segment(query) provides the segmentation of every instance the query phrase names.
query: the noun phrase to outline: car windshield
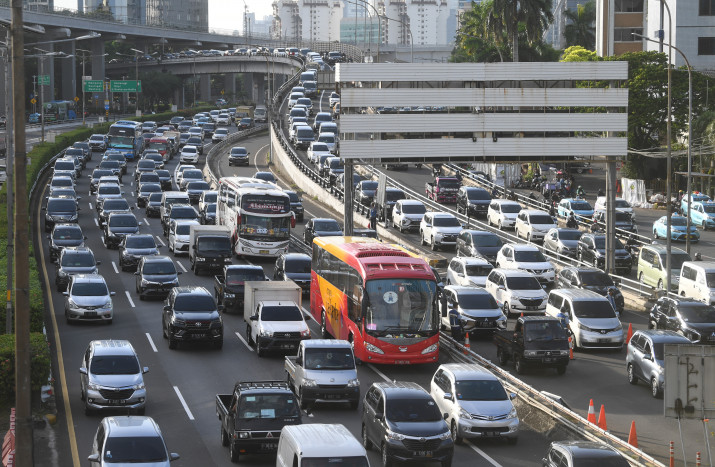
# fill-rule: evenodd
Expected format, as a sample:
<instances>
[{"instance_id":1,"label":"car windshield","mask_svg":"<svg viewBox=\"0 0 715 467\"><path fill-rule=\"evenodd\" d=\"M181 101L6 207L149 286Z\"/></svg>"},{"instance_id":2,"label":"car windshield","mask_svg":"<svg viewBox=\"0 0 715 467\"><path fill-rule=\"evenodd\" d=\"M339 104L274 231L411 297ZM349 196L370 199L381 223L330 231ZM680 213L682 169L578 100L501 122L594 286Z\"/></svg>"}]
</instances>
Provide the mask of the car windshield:
<instances>
[{"instance_id":1,"label":"car windshield","mask_svg":"<svg viewBox=\"0 0 715 467\"><path fill-rule=\"evenodd\" d=\"M215 192L208 192L204 194L203 198L203 202L206 203L216 203L217 201L217 193Z\"/></svg>"},{"instance_id":2,"label":"car windshield","mask_svg":"<svg viewBox=\"0 0 715 467\"><path fill-rule=\"evenodd\" d=\"M151 261L145 263L142 270L143 274L150 275L176 275L176 270L173 261Z\"/></svg>"},{"instance_id":3,"label":"car windshield","mask_svg":"<svg viewBox=\"0 0 715 467\"><path fill-rule=\"evenodd\" d=\"M401 335L426 332L432 332L438 330L435 320L433 306L434 299L436 292L436 282L425 279L375 279L367 281L366 286L368 305L365 328L369 331L373 331L387 335Z\"/></svg>"},{"instance_id":4,"label":"car windshield","mask_svg":"<svg viewBox=\"0 0 715 467\"><path fill-rule=\"evenodd\" d=\"M161 187L159 184L153 183L143 183L140 189L140 193L147 194L147 193L162 192Z\"/></svg>"},{"instance_id":5,"label":"car windshield","mask_svg":"<svg viewBox=\"0 0 715 467\"><path fill-rule=\"evenodd\" d=\"M435 216L433 220L433 225L436 227L460 227L461 225L455 217L451 216Z\"/></svg>"},{"instance_id":6,"label":"car windshield","mask_svg":"<svg viewBox=\"0 0 715 467\"><path fill-rule=\"evenodd\" d=\"M461 186L460 182L456 180L446 179L440 179L439 183L438 181L438 185L440 188L453 189L457 189Z\"/></svg>"},{"instance_id":7,"label":"car windshield","mask_svg":"<svg viewBox=\"0 0 715 467\"><path fill-rule=\"evenodd\" d=\"M422 214L426 213L426 207L422 204L403 204L402 207L402 212L406 214Z\"/></svg>"},{"instance_id":8,"label":"car windshield","mask_svg":"<svg viewBox=\"0 0 715 467\"><path fill-rule=\"evenodd\" d=\"M284 393L278 394L262 393L264 394L248 394L241 397L238 409L239 418L244 419L265 419L288 418L295 418L299 416L299 412L298 405L293 395Z\"/></svg>"},{"instance_id":9,"label":"car windshield","mask_svg":"<svg viewBox=\"0 0 715 467\"><path fill-rule=\"evenodd\" d=\"M137 463L164 462L168 461L167 451L162 438L157 436L116 437L112 436L107 438L104 448L104 452L103 461L109 463L117 463L128 464Z\"/></svg>"},{"instance_id":10,"label":"car windshield","mask_svg":"<svg viewBox=\"0 0 715 467\"><path fill-rule=\"evenodd\" d=\"M118 169L121 165L119 161L111 160L105 160L100 163L101 168L105 168L114 169Z\"/></svg>"},{"instance_id":11,"label":"car windshield","mask_svg":"<svg viewBox=\"0 0 715 467\"><path fill-rule=\"evenodd\" d=\"M187 190L205 191L211 188L210 187L207 182L201 181L197 181L195 182L191 182L187 184Z\"/></svg>"},{"instance_id":12,"label":"car windshield","mask_svg":"<svg viewBox=\"0 0 715 467\"><path fill-rule=\"evenodd\" d=\"M507 288L510 290L538 290L543 289L539 282L535 277L521 276L523 277L507 277L506 280Z\"/></svg>"},{"instance_id":13,"label":"car windshield","mask_svg":"<svg viewBox=\"0 0 715 467\"><path fill-rule=\"evenodd\" d=\"M334 221L314 221L314 230L321 232L339 232L341 231L340 227L338 223Z\"/></svg>"},{"instance_id":14,"label":"car windshield","mask_svg":"<svg viewBox=\"0 0 715 467\"><path fill-rule=\"evenodd\" d=\"M124 216L126 215L115 215L110 218L109 222L109 226L114 227L134 227L138 226L136 218L132 215Z\"/></svg>"},{"instance_id":15,"label":"car windshield","mask_svg":"<svg viewBox=\"0 0 715 467\"><path fill-rule=\"evenodd\" d=\"M201 171L201 170L194 169L184 170L182 176L184 180L191 179L203 179L203 175Z\"/></svg>"},{"instance_id":16,"label":"car windshield","mask_svg":"<svg viewBox=\"0 0 715 467\"><path fill-rule=\"evenodd\" d=\"M229 253L232 251L232 247L230 238L226 237L199 237L198 242L198 247L202 253Z\"/></svg>"},{"instance_id":17,"label":"car windshield","mask_svg":"<svg viewBox=\"0 0 715 467\"><path fill-rule=\"evenodd\" d=\"M104 136L102 135L92 135L90 138L91 141L104 141Z\"/></svg>"},{"instance_id":18,"label":"car windshield","mask_svg":"<svg viewBox=\"0 0 715 467\"><path fill-rule=\"evenodd\" d=\"M156 248L156 245L153 236L128 236L126 239L126 248L147 249Z\"/></svg>"},{"instance_id":19,"label":"car windshield","mask_svg":"<svg viewBox=\"0 0 715 467\"><path fill-rule=\"evenodd\" d=\"M465 267L467 276L486 276L490 273L494 266L488 265L466 265Z\"/></svg>"},{"instance_id":20,"label":"car windshield","mask_svg":"<svg viewBox=\"0 0 715 467\"><path fill-rule=\"evenodd\" d=\"M75 212L77 208L76 202L71 199L49 199L47 207L47 211L51 213L54 212Z\"/></svg>"},{"instance_id":21,"label":"car windshield","mask_svg":"<svg viewBox=\"0 0 715 467\"><path fill-rule=\"evenodd\" d=\"M77 254L67 254L63 255L61 263L61 267L91 267L95 265L95 261L93 255L86 253L81 253Z\"/></svg>"},{"instance_id":22,"label":"car windshield","mask_svg":"<svg viewBox=\"0 0 715 467\"><path fill-rule=\"evenodd\" d=\"M109 170L98 169L93 171L92 176L92 180L98 180L103 176L113 176L113 171Z\"/></svg>"},{"instance_id":23,"label":"car windshield","mask_svg":"<svg viewBox=\"0 0 715 467\"><path fill-rule=\"evenodd\" d=\"M331 134L327 134L329 135L320 135L318 141L325 143L334 144L335 142L335 136Z\"/></svg>"},{"instance_id":24,"label":"car windshield","mask_svg":"<svg viewBox=\"0 0 715 467\"><path fill-rule=\"evenodd\" d=\"M321 457L311 458L303 457L301 460L301 466L304 467L368 467L368 462L365 456L346 457L342 456L332 456L328 457Z\"/></svg>"},{"instance_id":25,"label":"car windshield","mask_svg":"<svg viewBox=\"0 0 715 467\"><path fill-rule=\"evenodd\" d=\"M295 306L264 306L261 311L261 315L260 317L261 321L303 321L303 316L301 310Z\"/></svg>"},{"instance_id":26,"label":"car windshield","mask_svg":"<svg viewBox=\"0 0 715 467\"><path fill-rule=\"evenodd\" d=\"M206 209L206 213L211 213L215 214L217 211L217 204L215 203L210 203L212 204L208 204Z\"/></svg>"},{"instance_id":27,"label":"car windshield","mask_svg":"<svg viewBox=\"0 0 715 467\"><path fill-rule=\"evenodd\" d=\"M108 195L121 194L121 190L119 186L112 184L106 184L104 185L99 187L97 192L101 195Z\"/></svg>"},{"instance_id":28,"label":"car windshield","mask_svg":"<svg viewBox=\"0 0 715 467\"><path fill-rule=\"evenodd\" d=\"M606 247L606 237L604 236L596 236L595 238L594 236L595 244L597 249L605 249ZM615 249L624 249L624 247L622 243L621 243L619 239L615 239Z\"/></svg>"},{"instance_id":29,"label":"car windshield","mask_svg":"<svg viewBox=\"0 0 715 467\"><path fill-rule=\"evenodd\" d=\"M183 207L185 206L177 207L172 208L171 212L170 217L174 219L192 219L196 218L196 211L191 207Z\"/></svg>"},{"instance_id":30,"label":"car windshield","mask_svg":"<svg viewBox=\"0 0 715 467\"><path fill-rule=\"evenodd\" d=\"M378 186L378 182L373 181L369 181L367 182L363 182L362 185L362 190L365 191L372 191L376 190Z\"/></svg>"},{"instance_id":31,"label":"car windshield","mask_svg":"<svg viewBox=\"0 0 715 467\"><path fill-rule=\"evenodd\" d=\"M614 286L614 282L609 275L601 271L590 271L586 272L580 272L581 281L583 286L593 286L597 287Z\"/></svg>"},{"instance_id":32,"label":"car windshield","mask_svg":"<svg viewBox=\"0 0 715 467\"><path fill-rule=\"evenodd\" d=\"M553 218L547 215L533 215L529 217L532 224L540 225L547 224L554 224L554 222Z\"/></svg>"},{"instance_id":33,"label":"car windshield","mask_svg":"<svg viewBox=\"0 0 715 467\"><path fill-rule=\"evenodd\" d=\"M75 169L74 162L70 161L57 161L54 166L54 170L67 171L74 171Z\"/></svg>"},{"instance_id":34,"label":"car windshield","mask_svg":"<svg viewBox=\"0 0 715 467\"><path fill-rule=\"evenodd\" d=\"M631 205L626 201L622 199L617 199L616 198L615 203L616 208L625 209L630 209L631 207Z\"/></svg>"},{"instance_id":35,"label":"car windshield","mask_svg":"<svg viewBox=\"0 0 715 467\"><path fill-rule=\"evenodd\" d=\"M502 204L501 207L501 211L504 213L508 213L512 214L519 213L522 209L521 205L517 204Z\"/></svg>"},{"instance_id":36,"label":"car windshield","mask_svg":"<svg viewBox=\"0 0 715 467\"><path fill-rule=\"evenodd\" d=\"M631 464L617 453L614 453L607 457L600 455L596 458L580 457L578 455L574 455L572 461L573 463L573 467L630 467ZM589 456L585 452L583 456Z\"/></svg>"},{"instance_id":37,"label":"car windshield","mask_svg":"<svg viewBox=\"0 0 715 467\"><path fill-rule=\"evenodd\" d=\"M312 150L315 152L329 152L329 149L327 145L323 143L314 143L312 146Z\"/></svg>"},{"instance_id":38,"label":"car windshield","mask_svg":"<svg viewBox=\"0 0 715 467\"><path fill-rule=\"evenodd\" d=\"M137 165L137 169L143 169L147 170L149 169L153 170L157 167L156 166L155 162L152 160L143 159L145 160L140 160Z\"/></svg>"},{"instance_id":39,"label":"car windshield","mask_svg":"<svg viewBox=\"0 0 715 467\"><path fill-rule=\"evenodd\" d=\"M92 360L90 366L90 373L97 375L127 375L136 374L140 373L138 359L133 355L96 355Z\"/></svg>"},{"instance_id":40,"label":"car windshield","mask_svg":"<svg viewBox=\"0 0 715 467\"><path fill-rule=\"evenodd\" d=\"M140 175L139 179L139 183L147 183L151 182L158 183L160 182L160 178L158 174L159 173L154 173L148 172L150 173L144 173Z\"/></svg>"},{"instance_id":41,"label":"car windshield","mask_svg":"<svg viewBox=\"0 0 715 467\"><path fill-rule=\"evenodd\" d=\"M467 293L465 294L460 294L458 298L460 308L468 310L471 309L495 309L499 307L491 294L485 293L473 294Z\"/></svg>"},{"instance_id":42,"label":"car windshield","mask_svg":"<svg viewBox=\"0 0 715 467\"><path fill-rule=\"evenodd\" d=\"M704 211L707 213L715 213L715 205L709 204L705 204L702 206Z\"/></svg>"},{"instance_id":43,"label":"car windshield","mask_svg":"<svg viewBox=\"0 0 715 467\"><path fill-rule=\"evenodd\" d=\"M341 159L332 159L330 162L330 169L342 169L344 166L343 160ZM389 191L387 194L389 200L389 193L390 195Z\"/></svg>"},{"instance_id":44,"label":"car windshield","mask_svg":"<svg viewBox=\"0 0 715 467\"><path fill-rule=\"evenodd\" d=\"M581 300L574 303L574 314L578 317L583 319L614 318L616 317L615 312L613 308L607 300Z\"/></svg>"},{"instance_id":45,"label":"car windshield","mask_svg":"<svg viewBox=\"0 0 715 467\"><path fill-rule=\"evenodd\" d=\"M386 418L393 423L402 422L436 422L443 419L435 402L430 398L391 398L387 399L385 407L386 411Z\"/></svg>"},{"instance_id":46,"label":"car windshield","mask_svg":"<svg viewBox=\"0 0 715 467\"><path fill-rule=\"evenodd\" d=\"M310 274L311 270L311 258L300 258L298 259L287 259L285 262L285 271L288 273L297 273Z\"/></svg>"},{"instance_id":47,"label":"car windshield","mask_svg":"<svg viewBox=\"0 0 715 467\"><path fill-rule=\"evenodd\" d=\"M472 189L467 191L467 196L469 200L491 200L491 196L489 194L486 190L478 189Z\"/></svg>"},{"instance_id":48,"label":"car windshield","mask_svg":"<svg viewBox=\"0 0 715 467\"><path fill-rule=\"evenodd\" d=\"M539 250L515 250L514 255L515 261L522 262L547 262L544 256Z\"/></svg>"},{"instance_id":49,"label":"car windshield","mask_svg":"<svg viewBox=\"0 0 715 467\"><path fill-rule=\"evenodd\" d=\"M174 303L174 310L178 312L211 312L216 310L216 304L212 296L204 294L178 294Z\"/></svg>"},{"instance_id":50,"label":"car windshield","mask_svg":"<svg viewBox=\"0 0 715 467\"><path fill-rule=\"evenodd\" d=\"M671 225L678 226L686 226L687 222L687 220L683 217L671 217ZM662 223L665 224L666 222L665 218L664 217Z\"/></svg>"},{"instance_id":51,"label":"car windshield","mask_svg":"<svg viewBox=\"0 0 715 467\"><path fill-rule=\"evenodd\" d=\"M502 240L497 236L493 234L472 234L472 240L475 246L480 247L501 247L503 244Z\"/></svg>"},{"instance_id":52,"label":"car windshield","mask_svg":"<svg viewBox=\"0 0 715 467\"><path fill-rule=\"evenodd\" d=\"M319 348L310 348L305 350L304 368L308 370L337 370L352 369L356 367L351 349Z\"/></svg>"},{"instance_id":53,"label":"car windshield","mask_svg":"<svg viewBox=\"0 0 715 467\"><path fill-rule=\"evenodd\" d=\"M156 202L160 203L163 194L162 192L158 192L156 193L152 193L149 198L149 202Z\"/></svg>"},{"instance_id":54,"label":"car windshield","mask_svg":"<svg viewBox=\"0 0 715 467\"><path fill-rule=\"evenodd\" d=\"M73 186L73 182L71 178L67 177L60 177L58 178L53 178L51 184L54 187L71 187Z\"/></svg>"},{"instance_id":55,"label":"car windshield","mask_svg":"<svg viewBox=\"0 0 715 467\"><path fill-rule=\"evenodd\" d=\"M217 129L215 132L216 135L222 135L228 134L228 130L226 129L220 128L222 129Z\"/></svg>"},{"instance_id":56,"label":"car windshield","mask_svg":"<svg viewBox=\"0 0 715 467\"><path fill-rule=\"evenodd\" d=\"M405 193L401 190L390 190L385 192L385 197L387 201L395 201L403 199L407 198L406 197Z\"/></svg>"},{"instance_id":57,"label":"car windshield","mask_svg":"<svg viewBox=\"0 0 715 467\"><path fill-rule=\"evenodd\" d=\"M572 201L571 204L571 209L574 210L591 210L593 209L591 205L588 202L584 201Z\"/></svg>"},{"instance_id":58,"label":"car windshield","mask_svg":"<svg viewBox=\"0 0 715 467\"><path fill-rule=\"evenodd\" d=\"M573 229L575 230L569 230L563 229L565 230L559 230L558 235L559 233L559 239L562 240L574 240L576 241L580 239L583 234L583 232Z\"/></svg>"},{"instance_id":59,"label":"car windshield","mask_svg":"<svg viewBox=\"0 0 715 467\"><path fill-rule=\"evenodd\" d=\"M83 235L81 229L77 228L63 227L59 227L54 229L53 238L56 240L83 240Z\"/></svg>"},{"instance_id":60,"label":"car windshield","mask_svg":"<svg viewBox=\"0 0 715 467\"><path fill-rule=\"evenodd\" d=\"M186 141L187 145L196 146L201 145L203 144L203 140L199 137L191 137Z\"/></svg>"},{"instance_id":61,"label":"car windshield","mask_svg":"<svg viewBox=\"0 0 715 467\"><path fill-rule=\"evenodd\" d=\"M71 294L73 296L105 296L109 295L106 284L103 282L76 282L72 285Z\"/></svg>"},{"instance_id":62,"label":"car windshield","mask_svg":"<svg viewBox=\"0 0 715 467\"><path fill-rule=\"evenodd\" d=\"M196 153L197 151L197 149L195 147L191 146L186 146L183 148L183 152L186 153Z\"/></svg>"},{"instance_id":63,"label":"car windshield","mask_svg":"<svg viewBox=\"0 0 715 467\"><path fill-rule=\"evenodd\" d=\"M701 303L679 303L678 309L684 321L691 323L715 323L715 307Z\"/></svg>"},{"instance_id":64,"label":"car windshield","mask_svg":"<svg viewBox=\"0 0 715 467\"><path fill-rule=\"evenodd\" d=\"M567 337L565 330L559 322L555 321L538 321L536 322L528 322L524 324L524 333L527 341L542 340L565 340Z\"/></svg>"},{"instance_id":65,"label":"car windshield","mask_svg":"<svg viewBox=\"0 0 715 467\"><path fill-rule=\"evenodd\" d=\"M616 211L616 222L626 223L630 223L632 222L632 218L630 212Z\"/></svg>"},{"instance_id":66,"label":"car windshield","mask_svg":"<svg viewBox=\"0 0 715 467\"><path fill-rule=\"evenodd\" d=\"M192 224L185 224L181 223L183 224L178 224L176 227L176 235L181 235L186 236L190 235L190 228Z\"/></svg>"},{"instance_id":67,"label":"car windshield","mask_svg":"<svg viewBox=\"0 0 715 467\"><path fill-rule=\"evenodd\" d=\"M266 277L263 270L250 269L252 270L240 270L236 271L228 270L226 274L226 285L243 285L247 281L264 281Z\"/></svg>"},{"instance_id":68,"label":"car windshield","mask_svg":"<svg viewBox=\"0 0 715 467\"><path fill-rule=\"evenodd\" d=\"M235 147L231 149L231 154L234 155L243 155L247 154L247 151L245 147Z\"/></svg>"},{"instance_id":69,"label":"car windshield","mask_svg":"<svg viewBox=\"0 0 715 467\"><path fill-rule=\"evenodd\" d=\"M507 393L501 383L495 380L455 380L455 395L458 400L471 401L503 401L508 399Z\"/></svg>"}]
</instances>

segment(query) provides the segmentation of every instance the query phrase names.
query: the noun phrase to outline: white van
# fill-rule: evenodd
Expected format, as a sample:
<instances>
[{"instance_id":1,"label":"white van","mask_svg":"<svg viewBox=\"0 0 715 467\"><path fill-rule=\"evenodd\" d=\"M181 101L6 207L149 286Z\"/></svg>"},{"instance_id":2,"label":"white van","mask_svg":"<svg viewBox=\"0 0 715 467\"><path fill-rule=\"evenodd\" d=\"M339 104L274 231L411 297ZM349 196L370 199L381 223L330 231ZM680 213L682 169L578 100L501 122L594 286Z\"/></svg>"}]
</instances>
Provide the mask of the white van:
<instances>
[{"instance_id":1,"label":"white van","mask_svg":"<svg viewBox=\"0 0 715 467\"><path fill-rule=\"evenodd\" d=\"M678 291L679 295L693 298L708 304L715 304L715 262L686 261L682 264Z\"/></svg>"},{"instance_id":2,"label":"white van","mask_svg":"<svg viewBox=\"0 0 715 467\"><path fill-rule=\"evenodd\" d=\"M279 440L276 461L276 467L301 467L305 465L334 465L369 466L366 450L358 440L341 424L316 424L293 425L283 426ZM310 464L303 462L310 458Z\"/></svg>"}]
</instances>

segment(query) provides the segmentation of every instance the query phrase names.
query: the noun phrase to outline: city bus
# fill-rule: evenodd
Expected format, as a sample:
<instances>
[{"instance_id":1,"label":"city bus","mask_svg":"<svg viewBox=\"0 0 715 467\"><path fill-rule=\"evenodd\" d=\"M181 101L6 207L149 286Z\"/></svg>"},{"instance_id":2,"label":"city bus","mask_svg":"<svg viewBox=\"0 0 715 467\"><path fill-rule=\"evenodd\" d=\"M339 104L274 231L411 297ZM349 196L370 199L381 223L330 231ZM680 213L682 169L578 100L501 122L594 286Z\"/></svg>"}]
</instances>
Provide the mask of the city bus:
<instances>
[{"instance_id":1,"label":"city bus","mask_svg":"<svg viewBox=\"0 0 715 467\"><path fill-rule=\"evenodd\" d=\"M75 110L75 103L71 101L51 101L43 104L44 121L48 122L69 120L73 120L77 118Z\"/></svg>"},{"instance_id":2,"label":"city bus","mask_svg":"<svg viewBox=\"0 0 715 467\"><path fill-rule=\"evenodd\" d=\"M127 160L133 160L138 156L142 149L143 141L141 137L142 131L140 122L127 120L128 121L120 120L111 125L109 129L107 149L112 149L117 150L123 153Z\"/></svg>"},{"instance_id":3,"label":"city bus","mask_svg":"<svg viewBox=\"0 0 715 467\"><path fill-rule=\"evenodd\" d=\"M385 364L410 364L434 362L438 360L439 326L439 315L435 306L437 290L435 278L429 266L423 259L415 257L394 245L382 243L375 239L362 237L316 237L313 242L311 270L310 313L321 326L321 332L325 338L345 339L353 343L355 357L361 361Z\"/></svg>"},{"instance_id":4,"label":"city bus","mask_svg":"<svg viewBox=\"0 0 715 467\"><path fill-rule=\"evenodd\" d=\"M224 177L219 180L217 214L217 225L225 225L231 229L234 250L237 255L275 257L288 252L291 228L295 227L295 217L291 210L289 195L275 184L248 177Z\"/></svg>"}]
</instances>

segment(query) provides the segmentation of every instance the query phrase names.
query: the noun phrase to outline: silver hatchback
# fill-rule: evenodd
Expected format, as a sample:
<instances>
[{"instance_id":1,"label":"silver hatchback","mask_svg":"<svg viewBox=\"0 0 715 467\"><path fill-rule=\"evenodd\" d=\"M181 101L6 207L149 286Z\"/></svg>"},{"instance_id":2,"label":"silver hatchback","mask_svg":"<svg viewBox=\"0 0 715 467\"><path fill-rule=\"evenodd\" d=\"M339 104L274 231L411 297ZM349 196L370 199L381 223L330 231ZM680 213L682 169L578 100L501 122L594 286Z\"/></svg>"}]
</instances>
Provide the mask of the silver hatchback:
<instances>
[{"instance_id":1,"label":"silver hatchback","mask_svg":"<svg viewBox=\"0 0 715 467\"><path fill-rule=\"evenodd\" d=\"M111 297L115 295L115 292L110 292L104 278L98 274L79 274L70 277L70 281L65 292L65 316L68 324L77 321L102 321L111 325L113 318L113 302Z\"/></svg>"},{"instance_id":2,"label":"silver hatchback","mask_svg":"<svg viewBox=\"0 0 715 467\"><path fill-rule=\"evenodd\" d=\"M662 396L664 385L664 344L692 344L687 338L673 331L655 330L640 330L635 332L627 346L626 366L628 382L634 386L641 380L649 384L651 388L651 393L654 398Z\"/></svg>"}]
</instances>

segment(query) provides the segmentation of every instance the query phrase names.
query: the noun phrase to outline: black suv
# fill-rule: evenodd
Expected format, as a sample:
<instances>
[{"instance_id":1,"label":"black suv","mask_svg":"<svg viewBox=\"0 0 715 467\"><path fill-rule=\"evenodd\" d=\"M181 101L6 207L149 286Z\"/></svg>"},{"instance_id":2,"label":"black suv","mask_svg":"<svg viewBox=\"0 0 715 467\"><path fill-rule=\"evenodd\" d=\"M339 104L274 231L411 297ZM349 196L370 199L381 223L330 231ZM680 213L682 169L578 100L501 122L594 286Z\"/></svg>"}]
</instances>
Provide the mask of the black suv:
<instances>
[{"instance_id":1,"label":"black suv","mask_svg":"<svg viewBox=\"0 0 715 467\"><path fill-rule=\"evenodd\" d=\"M71 275L80 274L97 274L97 266L102 262L96 261L92 250L86 247L82 247L71 249L63 249L60 254L58 260L55 279L56 291L61 292L65 291Z\"/></svg>"},{"instance_id":2,"label":"black suv","mask_svg":"<svg viewBox=\"0 0 715 467\"><path fill-rule=\"evenodd\" d=\"M462 256L483 257L493 264L495 264L497 255L503 244L501 238L493 232L466 229L461 231L457 238L456 245L456 252L458 256Z\"/></svg>"},{"instance_id":3,"label":"black suv","mask_svg":"<svg viewBox=\"0 0 715 467\"><path fill-rule=\"evenodd\" d=\"M119 260L119 265L122 271L135 270L139 262L142 257L158 255L158 247L152 234L132 234L126 236L121 242L118 248Z\"/></svg>"},{"instance_id":4,"label":"black suv","mask_svg":"<svg viewBox=\"0 0 715 467\"><path fill-rule=\"evenodd\" d=\"M331 236L343 236L343 232L341 226L335 219L325 218L313 218L306 223L303 236L305 244L312 245L314 237Z\"/></svg>"},{"instance_id":5,"label":"black suv","mask_svg":"<svg viewBox=\"0 0 715 467\"><path fill-rule=\"evenodd\" d=\"M651 309L649 317L649 329L671 330L682 334L692 342L698 344L715 344L715 307L693 299L683 297L677 298L661 297Z\"/></svg>"},{"instance_id":6,"label":"black suv","mask_svg":"<svg viewBox=\"0 0 715 467\"><path fill-rule=\"evenodd\" d=\"M368 180L361 180L355 188L354 200L364 205L369 206L373 200L375 196L378 185L378 181Z\"/></svg>"},{"instance_id":7,"label":"black suv","mask_svg":"<svg viewBox=\"0 0 715 467\"><path fill-rule=\"evenodd\" d=\"M273 279L281 281L293 281L302 288L303 293L310 292L311 276L311 256L301 253L284 253L277 258L274 269Z\"/></svg>"},{"instance_id":8,"label":"black suv","mask_svg":"<svg viewBox=\"0 0 715 467\"><path fill-rule=\"evenodd\" d=\"M166 222L164 225L164 236L168 238L169 228L172 220L194 220L199 221L199 216L195 209L191 206L186 204L173 204L169 206Z\"/></svg>"},{"instance_id":9,"label":"black suv","mask_svg":"<svg viewBox=\"0 0 715 467\"><path fill-rule=\"evenodd\" d=\"M142 223L138 221L133 213L111 213L108 217L105 225L104 226L104 233L103 240L106 247L112 249L117 248L125 236L138 233L140 227Z\"/></svg>"},{"instance_id":10,"label":"black suv","mask_svg":"<svg viewBox=\"0 0 715 467\"><path fill-rule=\"evenodd\" d=\"M99 200L97 203L96 208L98 212L98 223L100 228L103 228L110 214L115 213L130 213L135 207L130 206L127 200L123 198L110 198Z\"/></svg>"},{"instance_id":11,"label":"black suv","mask_svg":"<svg viewBox=\"0 0 715 467\"><path fill-rule=\"evenodd\" d=\"M45 211L45 232L51 232L56 223L78 223L78 212L80 209L74 199L66 198L49 198L46 206L41 209Z\"/></svg>"},{"instance_id":12,"label":"black suv","mask_svg":"<svg viewBox=\"0 0 715 467\"><path fill-rule=\"evenodd\" d=\"M101 177L106 176L112 176L116 174L110 169L102 169L96 168L98 169L94 169L90 177L90 194L94 194L96 192L99 181Z\"/></svg>"},{"instance_id":13,"label":"black suv","mask_svg":"<svg viewBox=\"0 0 715 467\"><path fill-rule=\"evenodd\" d=\"M148 296L158 296L165 299L171 289L179 285L178 275L182 274L181 271L177 271L174 263L172 259L166 256L145 256L140 259L135 273L136 279L135 289L141 301Z\"/></svg>"},{"instance_id":14,"label":"black suv","mask_svg":"<svg viewBox=\"0 0 715 467\"><path fill-rule=\"evenodd\" d=\"M302 200L295 191L285 191L285 193L289 195L291 209L295 216L297 222L302 222L304 219L304 208L302 204Z\"/></svg>"},{"instance_id":15,"label":"black suv","mask_svg":"<svg viewBox=\"0 0 715 467\"><path fill-rule=\"evenodd\" d=\"M603 296L607 295L609 290L613 289L615 293L616 311L622 313L624 309L624 299L623 295L609 275L600 269L584 267L574 267L568 266L561 269L556 278L555 283L555 288L576 288L590 290L595 292Z\"/></svg>"},{"instance_id":16,"label":"black suv","mask_svg":"<svg viewBox=\"0 0 715 467\"><path fill-rule=\"evenodd\" d=\"M146 216L149 217L160 217L161 200L163 196L163 192L156 193L151 193L149 197L145 208Z\"/></svg>"},{"instance_id":17,"label":"black suv","mask_svg":"<svg viewBox=\"0 0 715 467\"><path fill-rule=\"evenodd\" d=\"M381 451L384 466L390 466L395 460L404 461L421 461L430 460L439 461L443 467L451 466L454 449L450 429L437 405L429 393L415 382L374 382L364 397L361 433L364 447L367 451L374 446Z\"/></svg>"},{"instance_id":18,"label":"black suv","mask_svg":"<svg viewBox=\"0 0 715 467\"><path fill-rule=\"evenodd\" d=\"M74 248L84 246L84 240L88 239L83 234L81 227L77 224L55 224L52 233L46 237L50 240L49 247L50 260L53 262L57 260L62 250L67 247Z\"/></svg>"},{"instance_id":19,"label":"black suv","mask_svg":"<svg viewBox=\"0 0 715 467\"><path fill-rule=\"evenodd\" d=\"M486 216L489 205L491 202L492 198L489 192L483 188L471 186L461 186L457 194L456 208L458 213L462 213L466 215L475 217L480 216Z\"/></svg>"},{"instance_id":20,"label":"black suv","mask_svg":"<svg viewBox=\"0 0 715 467\"><path fill-rule=\"evenodd\" d=\"M594 267L601 269L605 267L606 251L606 236L602 234L593 234L587 233L580 237L577 247L579 260L584 262L593 264ZM617 238L615 241L615 267L616 271L625 275L630 274L632 267L632 258L621 242Z\"/></svg>"},{"instance_id":21,"label":"black suv","mask_svg":"<svg viewBox=\"0 0 715 467\"><path fill-rule=\"evenodd\" d=\"M146 206L149 196L153 193L160 193L163 191L160 184L161 183L147 182L139 184L137 191L137 206L141 208Z\"/></svg>"},{"instance_id":22,"label":"black suv","mask_svg":"<svg viewBox=\"0 0 715 467\"><path fill-rule=\"evenodd\" d=\"M173 287L164 303L162 318L162 333L164 338L168 339L168 345L170 349L176 349L179 342L211 342L216 349L221 349L223 344L223 322L213 296L204 287L188 286Z\"/></svg>"}]
</instances>

